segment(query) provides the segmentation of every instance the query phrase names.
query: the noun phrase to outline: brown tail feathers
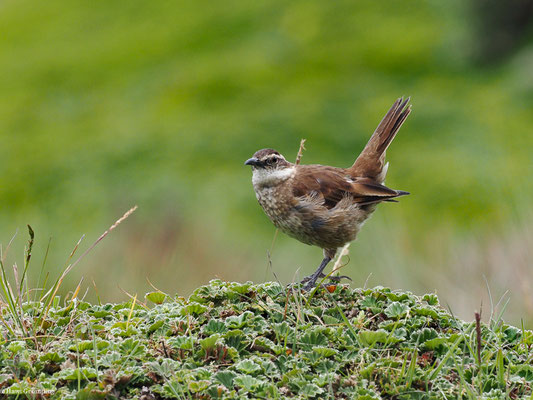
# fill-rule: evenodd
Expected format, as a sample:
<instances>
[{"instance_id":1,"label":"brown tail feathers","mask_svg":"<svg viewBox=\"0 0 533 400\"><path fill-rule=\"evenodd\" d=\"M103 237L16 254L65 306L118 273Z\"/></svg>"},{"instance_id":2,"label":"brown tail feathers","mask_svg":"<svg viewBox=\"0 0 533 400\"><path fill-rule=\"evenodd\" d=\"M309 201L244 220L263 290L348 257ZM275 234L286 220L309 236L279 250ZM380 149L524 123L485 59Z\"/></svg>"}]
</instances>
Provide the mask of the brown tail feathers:
<instances>
[{"instance_id":1,"label":"brown tail feathers","mask_svg":"<svg viewBox=\"0 0 533 400\"><path fill-rule=\"evenodd\" d=\"M385 154L388 147L411 111L411 105L408 105L410 98L400 98L394 103L382 120L369 140L367 144L353 165L347 170L355 177L367 177L379 181L383 179L382 174L385 162Z\"/></svg>"}]
</instances>

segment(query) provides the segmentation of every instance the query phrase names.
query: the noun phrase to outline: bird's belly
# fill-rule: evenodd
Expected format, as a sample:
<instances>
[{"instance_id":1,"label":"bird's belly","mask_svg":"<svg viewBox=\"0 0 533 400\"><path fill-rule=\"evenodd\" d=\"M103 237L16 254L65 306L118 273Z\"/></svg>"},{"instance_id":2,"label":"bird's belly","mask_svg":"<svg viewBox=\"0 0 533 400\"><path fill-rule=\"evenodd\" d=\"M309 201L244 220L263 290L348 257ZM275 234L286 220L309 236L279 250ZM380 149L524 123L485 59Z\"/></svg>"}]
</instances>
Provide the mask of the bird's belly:
<instances>
[{"instance_id":1,"label":"bird's belly","mask_svg":"<svg viewBox=\"0 0 533 400\"><path fill-rule=\"evenodd\" d=\"M318 246L322 248L337 248L342 246L346 243L355 240L356 236L364 222L370 215L373 209L364 209L348 202L341 202L332 209L328 209L317 201L295 198L291 195L284 196L278 192L273 194L274 189L266 188L260 191L256 192L257 198L264 211L276 227L288 235L295 238L304 243Z\"/></svg>"}]
</instances>

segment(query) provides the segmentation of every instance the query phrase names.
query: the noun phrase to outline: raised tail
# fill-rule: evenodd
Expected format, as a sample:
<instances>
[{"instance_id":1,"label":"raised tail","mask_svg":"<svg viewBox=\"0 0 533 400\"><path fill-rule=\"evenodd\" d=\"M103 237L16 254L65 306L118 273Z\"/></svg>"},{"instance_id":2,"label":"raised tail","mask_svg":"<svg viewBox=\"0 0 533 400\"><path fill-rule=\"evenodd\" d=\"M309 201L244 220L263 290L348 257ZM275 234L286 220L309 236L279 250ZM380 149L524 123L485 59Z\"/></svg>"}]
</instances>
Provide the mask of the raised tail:
<instances>
[{"instance_id":1,"label":"raised tail","mask_svg":"<svg viewBox=\"0 0 533 400\"><path fill-rule=\"evenodd\" d=\"M386 172L385 163L385 155L388 147L411 111L411 105L408 105L410 98L400 98L394 103L382 120L371 137L363 150L352 166L347 170L353 177L367 177L380 182L384 180Z\"/></svg>"}]
</instances>

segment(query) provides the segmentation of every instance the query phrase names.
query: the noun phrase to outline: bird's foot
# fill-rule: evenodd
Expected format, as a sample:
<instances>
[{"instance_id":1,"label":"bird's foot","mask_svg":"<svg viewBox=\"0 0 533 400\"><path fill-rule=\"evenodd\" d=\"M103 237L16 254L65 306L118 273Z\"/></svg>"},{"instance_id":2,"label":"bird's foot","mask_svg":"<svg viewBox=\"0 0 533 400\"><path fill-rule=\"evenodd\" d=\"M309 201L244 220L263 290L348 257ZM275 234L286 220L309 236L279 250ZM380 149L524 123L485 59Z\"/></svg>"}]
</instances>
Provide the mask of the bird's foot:
<instances>
[{"instance_id":1,"label":"bird's foot","mask_svg":"<svg viewBox=\"0 0 533 400\"><path fill-rule=\"evenodd\" d=\"M330 281L338 283L343 279L348 279L346 280L352 281L352 280L349 276L343 275L330 275L328 278ZM318 277L320 278L323 278L327 275L321 274L322 275Z\"/></svg>"},{"instance_id":2,"label":"bird's foot","mask_svg":"<svg viewBox=\"0 0 533 400\"><path fill-rule=\"evenodd\" d=\"M307 280L303 288L303 290L307 292L312 290L316 285L316 282L317 278L313 278L312 275L308 281Z\"/></svg>"},{"instance_id":3,"label":"bird's foot","mask_svg":"<svg viewBox=\"0 0 533 400\"><path fill-rule=\"evenodd\" d=\"M306 291L310 291L311 290L316 286L316 282L318 279L322 279L326 277L326 275L322 273L318 274L313 274L304 278L300 283L305 286L302 288ZM339 283L342 279L347 279L351 281L353 280L349 277L345 275L334 275L336 276L330 275L328 278L328 280L335 283Z\"/></svg>"}]
</instances>

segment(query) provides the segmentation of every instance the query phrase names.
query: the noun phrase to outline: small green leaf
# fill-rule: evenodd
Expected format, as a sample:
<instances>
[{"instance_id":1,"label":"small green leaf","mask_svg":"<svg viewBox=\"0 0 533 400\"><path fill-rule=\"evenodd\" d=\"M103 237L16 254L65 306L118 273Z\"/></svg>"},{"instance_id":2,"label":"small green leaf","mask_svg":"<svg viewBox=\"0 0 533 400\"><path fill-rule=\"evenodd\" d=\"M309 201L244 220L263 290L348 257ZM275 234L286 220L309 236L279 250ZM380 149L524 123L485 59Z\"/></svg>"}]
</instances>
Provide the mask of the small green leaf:
<instances>
[{"instance_id":1,"label":"small green leaf","mask_svg":"<svg viewBox=\"0 0 533 400\"><path fill-rule=\"evenodd\" d=\"M165 300L167 297L167 295L165 293L158 291L154 292L153 292L146 294L145 298L150 301L156 304L162 304Z\"/></svg>"},{"instance_id":2,"label":"small green leaf","mask_svg":"<svg viewBox=\"0 0 533 400\"><path fill-rule=\"evenodd\" d=\"M369 330L361 331L358 334L359 341L365 346L373 346L374 344L379 342L382 343L386 342L388 334L385 330L379 329L381 330L373 331Z\"/></svg>"},{"instance_id":3,"label":"small green leaf","mask_svg":"<svg viewBox=\"0 0 533 400\"><path fill-rule=\"evenodd\" d=\"M95 368L87 368L69 368L61 370L58 374L58 378L63 379L69 381L86 380L90 380L96 378L97 374Z\"/></svg>"},{"instance_id":4,"label":"small green leaf","mask_svg":"<svg viewBox=\"0 0 533 400\"><path fill-rule=\"evenodd\" d=\"M330 357L337 354L338 352L339 351L333 348L320 346L314 346L312 349L314 353L318 354L322 357Z\"/></svg>"},{"instance_id":5,"label":"small green leaf","mask_svg":"<svg viewBox=\"0 0 533 400\"><path fill-rule=\"evenodd\" d=\"M211 319L204 327L203 329L204 333L208 334L219 333L223 333L227 331L227 328L224 321L213 319Z\"/></svg>"},{"instance_id":6,"label":"small green leaf","mask_svg":"<svg viewBox=\"0 0 533 400\"><path fill-rule=\"evenodd\" d=\"M262 288L267 295L269 297L273 299L277 297L284 292L284 288L278 283L270 282L262 285Z\"/></svg>"},{"instance_id":7,"label":"small green leaf","mask_svg":"<svg viewBox=\"0 0 533 400\"><path fill-rule=\"evenodd\" d=\"M323 315L322 319L326 325L335 325L339 323L341 321L337 318L329 315Z\"/></svg>"},{"instance_id":8,"label":"small green leaf","mask_svg":"<svg viewBox=\"0 0 533 400\"><path fill-rule=\"evenodd\" d=\"M202 314L207 311L207 307L201 304L194 302L192 302L183 307L182 311L182 315L198 315Z\"/></svg>"},{"instance_id":9,"label":"small green leaf","mask_svg":"<svg viewBox=\"0 0 533 400\"><path fill-rule=\"evenodd\" d=\"M368 296L367 296L360 302L360 306L363 308L370 308L370 309L379 307L379 303L377 299L374 297L370 295Z\"/></svg>"},{"instance_id":10,"label":"small green leaf","mask_svg":"<svg viewBox=\"0 0 533 400\"><path fill-rule=\"evenodd\" d=\"M148 333L152 333L159 329L160 328L164 325L164 320L160 320L153 323L153 324L149 326L148 331Z\"/></svg>"},{"instance_id":11,"label":"small green leaf","mask_svg":"<svg viewBox=\"0 0 533 400\"><path fill-rule=\"evenodd\" d=\"M308 383L309 384L305 384L301 389L299 393L306 397L314 397L324 392L324 390L316 385Z\"/></svg>"},{"instance_id":12,"label":"small green leaf","mask_svg":"<svg viewBox=\"0 0 533 400\"><path fill-rule=\"evenodd\" d=\"M65 358L56 352L49 352L51 353L47 353L39 357L40 361L44 362L59 363L63 362L65 359Z\"/></svg>"},{"instance_id":13,"label":"small green leaf","mask_svg":"<svg viewBox=\"0 0 533 400\"><path fill-rule=\"evenodd\" d=\"M236 316L232 316L228 317L225 321L226 325L229 329L240 329L246 326L247 325L247 321L253 317L253 313L249 311L246 311L240 315Z\"/></svg>"},{"instance_id":14,"label":"small green leaf","mask_svg":"<svg viewBox=\"0 0 533 400\"><path fill-rule=\"evenodd\" d=\"M433 305L438 305L439 303L437 295L434 293L430 293L432 294L426 294L423 296L423 300L427 302L430 305L435 306Z\"/></svg>"},{"instance_id":15,"label":"small green leaf","mask_svg":"<svg viewBox=\"0 0 533 400\"><path fill-rule=\"evenodd\" d=\"M207 351L212 349L216 346L217 342L221 336L220 334L214 334L204 339L200 340L200 345L203 350Z\"/></svg>"},{"instance_id":16,"label":"small green leaf","mask_svg":"<svg viewBox=\"0 0 533 400\"><path fill-rule=\"evenodd\" d=\"M8 345L7 348L9 350L14 353L18 353L26 348L26 345L24 341L14 341Z\"/></svg>"},{"instance_id":17,"label":"small green leaf","mask_svg":"<svg viewBox=\"0 0 533 400\"><path fill-rule=\"evenodd\" d=\"M511 343L514 342L521 337L521 332L518 328L511 326L507 326L504 331L505 337L506 335L506 340Z\"/></svg>"},{"instance_id":18,"label":"small green leaf","mask_svg":"<svg viewBox=\"0 0 533 400\"><path fill-rule=\"evenodd\" d=\"M418 330L414 331L411 335L411 340L413 341L419 345L421 345L432 339L437 338L438 338L438 334L434 329L430 328L425 328Z\"/></svg>"},{"instance_id":19,"label":"small green leaf","mask_svg":"<svg viewBox=\"0 0 533 400\"><path fill-rule=\"evenodd\" d=\"M229 389L232 389L234 385L233 383L234 379L237 375L237 374L231 371L220 371L213 376L216 381L217 381Z\"/></svg>"},{"instance_id":20,"label":"small green leaf","mask_svg":"<svg viewBox=\"0 0 533 400\"><path fill-rule=\"evenodd\" d=\"M250 360L244 360L240 362L236 365L237 369L242 372L249 375L255 375L259 372L261 371L261 366L256 363Z\"/></svg>"},{"instance_id":21,"label":"small green leaf","mask_svg":"<svg viewBox=\"0 0 533 400\"><path fill-rule=\"evenodd\" d=\"M243 295L249 292L252 285L252 282L247 282L243 284L234 282L233 282L228 285L228 290L235 293Z\"/></svg>"},{"instance_id":22,"label":"small green leaf","mask_svg":"<svg viewBox=\"0 0 533 400\"><path fill-rule=\"evenodd\" d=\"M307 345L306 348L311 349L312 346L325 346L328 344L328 340L324 332L320 329L310 329L300 338L300 342L304 345Z\"/></svg>"},{"instance_id":23,"label":"small green leaf","mask_svg":"<svg viewBox=\"0 0 533 400\"><path fill-rule=\"evenodd\" d=\"M166 381L164 385L163 384L163 389L164 397L167 398L182 398L181 395L182 395L184 391L184 387L183 383L173 380L171 381Z\"/></svg>"},{"instance_id":24,"label":"small green leaf","mask_svg":"<svg viewBox=\"0 0 533 400\"><path fill-rule=\"evenodd\" d=\"M85 388L76 393L76 400L103 400L106 398L107 394L106 392L99 390L95 388Z\"/></svg>"},{"instance_id":25,"label":"small green leaf","mask_svg":"<svg viewBox=\"0 0 533 400\"><path fill-rule=\"evenodd\" d=\"M264 382L260 380L249 375L239 375L234 379L234 383L238 386L250 391L264 384Z\"/></svg>"},{"instance_id":26,"label":"small green leaf","mask_svg":"<svg viewBox=\"0 0 533 400\"><path fill-rule=\"evenodd\" d=\"M94 311L91 315L95 317L96 318L104 318L110 315L112 315L112 313L108 311L104 310L97 310L99 311Z\"/></svg>"},{"instance_id":27,"label":"small green leaf","mask_svg":"<svg viewBox=\"0 0 533 400\"><path fill-rule=\"evenodd\" d=\"M424 347L430 350L433 350L447 343L448 339L444 337L438 337L425 341L423 344Z\"/></svg>"},{"instance_id":28,"label":"small green leaf","mask_svg":"<svg viewBox=\"0 0 533 400\"><path fill-rule=\"evenodd\" d=\"M397 319L402 317L405 316L410 309L410 307L406 304L395 301L394 301L386 308L385 308L384 312L389 318L393 318Z\"/></svg>"},{"instance_id":29,"label":"small green leaf","mask_svg":"<svg viewBox=\"0 0 533 400\"><path fill-rule=\"evenodd\" d=\"M231 347L235 349L239 352L243 351L246 347L248 342L246 337L241 330L233 330L224 334L224 341L226 345Z\"/></svg>"},{"instance_id":30,"label":"small green leaf","mask_svg":"<svg viewBox=\"0 0 533 400\"><path fill-rule=\"evenodd\" d=\"M438 319L438 313L430 307L426 306L427 307L415 307L411 309L414 315L415 314L425 316L429 316L434 319Z\"/></svg>"},{"instance_id":31,"label":"small green leaf","mask_svg":"<svg viewBox=\"0 0 533 400\"><path fill-rule=\"evenodd\" d=\"M69 350L82 353L88 350L93 348L93 344L92 340L84 340L80 341L77 341L73 344L69 346Z\"/></svg>"},{"instance_id":32,"label":"small green leaf","mask_svg":"<svg viewBox=\"0 0 533 400\"><path fill-rule=\"evenodd\" d=\"M178 336L173 338L170 338L168 342L171 347L182 350L192 350L192 349L194 345L194 340L192 337L182 336Z\"/></svg>"},{"instance_id":33,"label":"small green leaf","mask_svg":"<svg viewBox=\"0 0 533 400\"><path fill-rule=\"evenodd\" d=\"M141 344L139 340L135 340L131 338L129 338L122 343L121 342L120 349L121 353L130 357L135 358L140 358L144 355L146 351L145 346Z\"/></svg>"},{"instance_id":34,"label":"small green leaf","mask_svg":"<svg viewBox=\"0 0 533 400\"><path fill-rule=\"evenodd\" d=\"M193 381L189 382L188 387L189 390L194 393L198 393L207 389L211 383L209 380L200 380L196 381Z\"/></svg>"}]
</instances>

